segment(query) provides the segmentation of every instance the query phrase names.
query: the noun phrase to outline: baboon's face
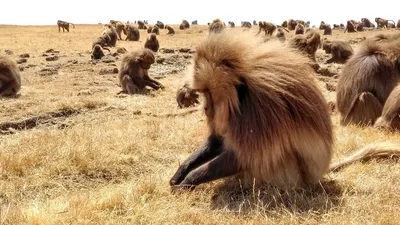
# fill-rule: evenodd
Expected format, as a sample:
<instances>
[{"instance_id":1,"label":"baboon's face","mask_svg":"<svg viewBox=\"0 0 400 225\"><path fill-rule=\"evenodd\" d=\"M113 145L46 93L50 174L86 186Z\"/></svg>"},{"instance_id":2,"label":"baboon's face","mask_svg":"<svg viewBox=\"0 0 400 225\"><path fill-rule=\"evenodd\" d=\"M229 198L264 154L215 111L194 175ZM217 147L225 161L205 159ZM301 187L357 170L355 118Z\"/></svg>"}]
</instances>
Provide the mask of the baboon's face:
<instances>
[{"instance_id":1,"label":"baboon's face","mask_svg":"<svg viewBox=\"0 0 400 225\"><path fill-rule=\"evenodd\" d=\"M147 70L150 69L152 63L153 64L155 62L155 58L153 54L151 52L147 51L141 56L140 60L141 66L142 68Z\"/></svg>"}]
</instances>

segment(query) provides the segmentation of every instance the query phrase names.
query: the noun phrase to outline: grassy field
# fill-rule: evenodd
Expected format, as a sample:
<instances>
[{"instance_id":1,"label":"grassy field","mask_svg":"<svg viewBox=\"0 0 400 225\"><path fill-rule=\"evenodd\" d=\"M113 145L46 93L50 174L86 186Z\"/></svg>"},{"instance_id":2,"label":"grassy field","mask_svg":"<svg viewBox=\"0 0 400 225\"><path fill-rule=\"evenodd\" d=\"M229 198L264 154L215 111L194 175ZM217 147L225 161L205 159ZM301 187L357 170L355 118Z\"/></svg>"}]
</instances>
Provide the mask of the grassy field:
<instances>
[{"instance_id":1,"label":"grassy field","mask_svg":"<svg viewBox=\"0 0 400 225\"><path fill-rule=\"evenodd\" d=\"M199 146L208 134L204 116L201 112L176 118L158 118L146 116L147 113L179 113L174 94L183 81L185 70L173 70L178 65L185 67L190 61L190 54L157 54L157 58L178 59L167 65L159 63L152 68L150 75L156 77L167 89L152 92L147 95L116 95L120 90L116 74L99 72L105 68L119 68L121 56L114 62L93 64L90 60L91 43L102 32L102 25L77 25L68 33L59 33L57 26L0 26L0 55L6 55L5 50L11 50L16 61L22 53L31 54L27 62L21 65L22 87L18 98L0 99L0 224L217 224L400 224L400 164L393 161L376 161L354 164L339 172L328 174L322 184L306 190L284 191L266 186L262 187L244 188L240 182L234 178L221 180L199 186L192 192L172 193L168 182L182 161ZM337 113L332 113L336 138L334 161L371 142L385 140L400 140L400 134L379 131L372 128L344 127L339 126ZM207 26L193 26L188 30L181 31L174 25L177 35L168 37L163 29L159 37L161 47L174 49L195 47L207 34ZM382 32L390 33L399 31L369 31L351 34L336 29L330 39L348 40L354 48L365 37ZM130 51L142 47L147 34L142 29L140 42L118 41L117 47L123 47ZM341 69L342 65L325 65L324 61L330 57L318 49L317 58L320 65L336 73ZM43 52L51 48L58 51L59 60L46 62ZM328 91L324 82L320 80L320 86L327 100L335 100L335 92ZM50 75L44 75L39 72L48 66L58 71ZM258 32L256 27L247 32Z\"/></svg>"}]
</instances>

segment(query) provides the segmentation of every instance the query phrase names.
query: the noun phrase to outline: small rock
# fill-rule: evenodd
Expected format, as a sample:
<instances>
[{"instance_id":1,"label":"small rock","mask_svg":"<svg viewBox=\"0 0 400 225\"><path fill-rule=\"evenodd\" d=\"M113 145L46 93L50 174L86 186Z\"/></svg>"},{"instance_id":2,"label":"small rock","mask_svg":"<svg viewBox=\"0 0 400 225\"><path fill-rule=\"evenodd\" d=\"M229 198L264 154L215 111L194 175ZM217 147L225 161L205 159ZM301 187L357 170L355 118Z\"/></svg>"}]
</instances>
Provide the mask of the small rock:
<instances>
[{"instance_id":1,"label":"small rock","mask_svg":"<svg viewBox=\"0 0 400 225\"><path fill-rule=\"evenodd\" d=\"M128 52L126 48L122 47L118 47L116 51L117 53L124 54Z\"/></svg>"},{"instance_id":2,"label":"small rock","mask_svg":"<svg viewBox=\"0 0 400 225\"><path fill-rule=\"evenodd\" d=\"M191 49L189 48L181 48L180 47L179 52L183 53L187 53L191 51Z\"/></svg>"},{"instance_id":3,"label":"small rock","mask_svg":"<svg viewBox=\"0 0 400 225\"><path fill-rule=\"evenodd\" d=\"M31 56L27 53L23 53L25 54L21 54L20 57L21 58L28 58Z\"/></svg>"},{"instance_id":4,"label":"small rock","mask_svg":"<svg viewBox=\"0 0 400 225\"><path fill-rule=\"evenodd\" d=\"M59 57L55 55L51 56L49 56L44 59L47 61L55 61L59 59Z\"/></svg>"},{"instance_id":5,"label":"small rock","mask_svg":"<svg viewBox=\"0 0 400 225\"><path fill-rule=\"evenodd\" d=\"M17 64L20 64L28 62L27 61L27 59L25 58L21 58L17 60Z\"/></svg>"},{"instance_id":6,"label":"small rock","mask_svg":"<svg viewBox=\"0 0 400 225\"><path fill-rule=\"evenodd\" d=\"M175 50L174 49L170 49L164 48L159 50L161 51L159 52L168 53L175 53Z\"/></svg>"},{"instance_id":7,"label":"small rock","mask_svg":"<svg viewBox=\"0 0 400 225\"><path fill-rule=\"evenodd\" d=\"M44 52L47 53L60 53L60 52L53 49L48 49Z\"/></svg>"},{"instance_id":8,"label":"small rock","mask_svg":"<svg viewBox=\"0 0 400 225\"><path fill-rule=\"evenodd\" d=\"M39 71L39 75L46 76L51 75L58 74L58 70L55 68L51 67L48 67L44 68Z\"/></svg>"},{"instance_id":9,"label":"small rock","mask_svg":"<svg viewBox=\"0 0 400 225\"><path fill-rule=\"evenodd\" d=\"M119 72L118 68L102 68L99 72L100 75L111 74L117 74Z\"/></svg>"},{"instance_id":10,"label":"small rock","mask_svg":"<svg viewBox=\"0 0 400 225\"><path fill-rule=\"evenodd\" d=\"M115 63L116 61L116 60L113 56L109 55L107 55L103 57L100 61L106 63Z\"/></svg>"},{"instance_id":11,"label":"small rock","mask_svg":"<svg viewBox=\"0 0 400 225\"><path fill-rule=\"evenodd\" d=\"M5 52L7 55L13 55L13 51L12 51L8 49L6 49Z\"/></svg>"},{"instance_id":12,"label":"small rock","mask_svg":"<svg viewBox=\"0 0 400 225\"><path fill-rule=\"evenodd\" d=\"M164 63L166 59L164 57L160 57L156 59L156 63L161 64L163 64Z\"/></svg>"},{"instance_id":13,"label":"small rock","mask_svg":"<svg viewBox=\"0 0 400 225\"><path fill-rule=\"evenodd\" d=\"M330 83L326 83L326 86L327 90L332 92L336 91L336 86L334 84Z\"/></svg>"}]
</instances>

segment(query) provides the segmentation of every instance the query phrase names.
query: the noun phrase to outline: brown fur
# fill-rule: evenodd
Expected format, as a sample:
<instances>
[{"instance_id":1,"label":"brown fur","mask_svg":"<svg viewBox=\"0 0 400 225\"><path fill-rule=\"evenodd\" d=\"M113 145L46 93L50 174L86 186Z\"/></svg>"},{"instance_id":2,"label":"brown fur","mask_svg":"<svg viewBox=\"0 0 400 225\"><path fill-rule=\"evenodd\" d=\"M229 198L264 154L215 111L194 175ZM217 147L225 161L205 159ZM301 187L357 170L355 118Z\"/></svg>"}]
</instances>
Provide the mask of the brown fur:
<instances>
[{"instance_id":1,"label":"brown fur","mask_svg":"<svg viewBox=\"0 0 400 225\"><path fill-rule=\"evenodd\" d=\"M304 32L305 28L304 25L300 24L297 24L295 30L295 34L304 34L305 30Z\"/></svg>"},{"instance_id":2,"label":"brown fur","mask_svg":"<svg viewBox=\"0 0 400 225\"><path fill-rule=\"evenodd\" d=\"M16 62L14 61L10 58L6 56L0 56L0 97L12 97L16 96L19 91L21 87L21 79L19 71Z\"/></svg>"},{"instance_id":3,"label":"brown fur","mask_svg":"<svg viewBox=\"0 0 400 225\"><path fill-rule=\"evenodd\" d=\"M179 28L181 29L179 30L183 30L191 28L190 27L190 25L188 21L186 20L182 20L182 21Z\"/></svg>"},{"instance_id":4,"label":"brown fur","mask_svg":"<svg viewBox=\"0 0 400 225\"><path fill-rule=\"evenodd\" d=\"M91 57L92 60L96 60L100 59L105 56L104 51L103 53L103 49L101 46L102 45L96 44L93 48L92 50ZM109 51L110 53L110 49L106 48L104 48L105 49Z\"/></svg>"},{"instance_id":5,"label":"brown fur","mask_svg":"<svg viewBox=\"0 0 400 225\"><path fill-rule=\"evenodd\" d=\"M167 25L166 24L165 29L169 30L168 31L167 35L174 35L175 33L175 31L171 26Z\"/></svg>"},{"instance_id":6,"label":"brown fur","mask_svg":"<svg viewBox=\"0 0 400 225\"><path fill-rule=\"evenodd\" d=\"M124 93L131 94L140 93L144 90L146 86L149 86L156 90L164 87L158 82L149 77L148 72L151 66L155 61L154 55L152 51L148 49L140 49L142 50L137 50L128 54L123 57L120 69L119 76L119 80L122 90L120 93Z\"/></svg>"},{"instance_id":7,"label":"brown fur","mask_svg":"<svg viewBox=\"0 0 400 225\"><path fill-rule=\"evenodd\" d=\"M126 35L127 35L126 26L125 24L119 21L111 20L110 19L110 24L115 27L118 36L118 40L122 40L121 32L122 34L122 32Z\"/></svg>"},{"instance_id":8,"label":"brown fur","mask_svg":"<svg viewBox=\"0 0 400 225\"><path fill-rule=\"evenodd\" d=\"M156 25L155 24L153 28L152 26L151 33L153 33L157 35L159 35L160 34L159 29L160 28Z\"/></svg>"},{"instance_id":9,"label":"brown fur","mask_svg":"<svg viewBox=\"0 0 400 225\"><path fill-rule=\"evenodd\" d=\"M378 17L374 19L376 20L375 21L377 24L377 28L384 28L386 29L390 27L388 25L389 21L393 22L394 25L396 23L392 20L388 20Z\"/></svg>"},{"instance_id":10,"label":"brown fur","mask_svg":"<svg viewBox=\"0 0 400 225\"><path fill-rule=\"evenodd\" d=\"M209 33L220 33L225 27L223 23L220 19L217 19L213 20L209 27Z\"/></svg>"},{"instance_id":11,"label":"brown fur","mask_svg":"<svg viewBox=\"0 0 400 225\"><path fill-rule=\"evenodd\" d=\"M232 29L233 28L235 27L235 23L231 21L228 21L228 23Z\"/></svg>"},{"instance_id":12,"label":"brown fur","mask_svg":"<svg viewBox=\"0 0 400 225\"><path fill-rule=\"evenodd\" d=\"M178 89L176 94L176 98L178 105L179 108L195 106L195 105L200 103L199 100L199 94L194 90L190 88L189 84L186 84L182 86L182 87Z\"/></svg>"},{"instance_id":13,"label":"brown fur","mask_svg":"<svg viewBox=\"0 0 400 225\"><path fill-rule=\"evenodd\" d=\"M191 87L205 96L204 111L207 120L210 134L204 144L184 162L180 166L170 181L171 185L181 187L192 187L199 184L234 175L244 174L247 181L260 181L285 188L303 187L318 183L328 171L332 155L333 137L332 125L327 104L314 78L315 74L307 64L309 60L295 50L273 42L259 44L259 40L254 41L249 37L223 32L209 37L197 46L191 77ZM369 146L349 158L346 163L383 155L387 157L392 154L400 154L400 144L383 143ZM333 164L331 170L342 167L342 163Z\"/></svg>"},{"instance_id":14,"label":"brown fur","mask_svg":"<svg viewBox=\"0 0 400 225\"><path fill-rule=\"evenodd\" d=\"M138 29L145 29L146 31L147 27L144 25L146 24L142 21L137 21L138 27Z\"/></svg>"},{"instance_id":15,"label":"brown fur","mask_svg":"<svg viewBox=\"0 0 400 225\"><path fill-rule=\"evenodd\" d=\"M284 31L289 32L286 28L280 27L278 27L276 31L274 36L280 40L278 41L285 42L286 40L286 35Z\"/></svg>"},{"instance_id":16,"label":"brown fur","mask_svg":"<svg viewBox=\"0 0 400 225\"><path fill-rule=\"evenodd\" d=\"M400 56L400 42L396 41L377 42L373 39L364 41L361 45L359 51L349 59L343 68L337 84L337 104L341 117L341 125L354 124L362 126L368 125L372 125L377 118L381 115L383 107L389 95L400 80L400 74L398 68L398 59Z\"/></svg>"},{"instance_id":17,"label":"brown fur","mask_svg":"<svg viewBox=\"0 0 400 225\"><path fill-rule=\"evenodd\" d=\"M156 25L161 29L164 29L165 27L164 23L160 22L162 21L157 21Z\"/></svg>"},{"instance_id":18,"label":"brown fur","mask_svg":"<svg viewBox=\"0 0 400 225\"><path fill-rule=\"evenodd\" d=\"M344 32L348 31L346 32L350 33L357 32L356 29L356 22L352 20L351 20L347 21L347 23L346 28Z\"/></svg>"},{"instance_id":19,"label":"brown fur","mask_svg":"<svg viewBox=\"0 0 400 225\"><path fill-rule=\"evenodd\" d=\"M153 33L149 34L144 45L145 48L150 49L155 52L157 52L159 48L159 42L157 38L157 35Z\"/></svg>"},{"instance_id":20,"label":"brown fur","mask_svg":"<svg viewBox=\"0 0 400 225\"><path fill-rule=\"evenodd\" d=\"M151 26L150 25L147 29L147 33L150 34L151 32L153 27Z\"/></svg>"},{"instance_id":21,"label":"brown fur","mask_svg":"<svg viewBox=\"0 0 400 225\"><path fill-rule=\"evenodd\" d=\"M400 19L397 21L396 28L400 28Z\"/></svg>"},{"instance_id":22,"label":"brown fur","mask_svg":"<svg viewBox=\"0 0 400 225\"><path fill-rule=\"evenodd\" d=\"M295 20L291 19L288 20L283 22L281 26L289 29L290 30L295 30L295 28L297 24L297 22Z\"/></svg>"},{"instance_id":23,"label":"brown fur","mask_svg":"<svg viewBox=\"0 0 400 225\"><path fill-rule=\"evenodd\" d=\"M295 48L299 49L301 51L311 59L315 62L315 54L318 48L321 43L320 36L318 32L314 30L310 29L303 35L296 35L292 37L289 41L289 46Z\"/></svg>"},{"instance_id":24,"label":"brown fur","mask_svg":"<svg viewBox=\"0 0 400 225\"><path fill-rule=\"evenodd\" d=\"M323 31L324 29L323 35L332 35L332 29L330 24L325 24L324 27Z\"/></svg>"},{"instance_id":25,"label":"brown fur","mask_svg":"<svg viewBox=\"0 0 400 225\"><path fill-rule=\"evenodd\" d=\"M363 18L362 17L361 22L364 28L365 27L370 28L375 27L373 23L371 23L369 19L365 18Z\"/></svg>"},{"instance_id":26,"label":"brown fur","mask_svg":"<svg viewBox=\"0 0 400 225\"><path fill-rule=\"evenodd\" d=\"M399 130L400 130L400 83L391 93L387 99L383 108L382 115L377 120L374 125L374 127L382 127L390 129Z\"/></svg>"},{"instance_id":27,"label":"brown fur","mask_svg":"<svg viewBox=\"0 0 400 225\"><path fill-rule=\"evenodd\" d=\"M251 28L252 26L252 24L250 22L246 21L242 21L241 23L241 27L246 28Z\"/></svg>"},{"instance_id":28,"label":"brown fur","mask_svg":"<svg viewBox=\"0 0 400 225\"><path fill-rule=\"evenodd\" d=\"M69 31L69 26L72 25L74 29L75 27L75 25L69 22L61 21L63 20L58 20L57 23L59 31L59 33L62 27L64 33L66 29L67 31L68 33Z\"/></svg>"},{"instance_id":29,"label":"brown fur","mask_svg":"<svg viewBox=\"0 0 400 225\"><path fill-rule=\"evenodd\" d=\"M354 53L352 48L348 43L341 41L332 41L327 40L323 41L322 46L323 50L328 54L332 54L332 57L325 63L330 63L334 62L339 63L345 63L353 54Z\"/></svg>"},{"instance_id":30,"label":"brown fur","mask_svg":"<svg viewBox=\"0 0 400 225\"><path fill-rule=\"evenodd\" d=\"M126 29L127 35L125 40L128 41L126 40L133 41L139 41L140 39L140 34L139 30L136 26L132 25L126 25Z\"/></svg>"},{"instance_id":31,"label":"brown fur","mask_svg":"<svg viewBox=\"0 0 400 225\"><path fill-rule=\"evenodd\" d=\"M276 29L277 28L276 25L273 24L269 22L264 21L260 21L258 25L259 25L259 29L257 34L255 35L257 35L261 33L261 31L264 31L266 36L267 35L272 36Z\"/></svg>"},{"instance_id":32,"label":"brown fur","mask_svg":"<svg viewBox=\"0 0 400 225\"><path fill-rule=\"evenodd\" d=\"M114 26L110 25L111 24L108 24L104 25L103 31L101 35L102 36L109 36L110 40L108 44L110 45L108 46L115 47L116 45L116 43L118 38L118 34Z\"/></svg>"},{"instance_id":33,"label":"brown fur","mask_svg":"<svg viewBox=\"0 0 400 225\"><path fill-rule=\"evenodd\" d=\"M96 45L100 45L103 48L107 46L113 47L111 46L112 42L111 44L111 39L109 35L105 34L103 34L103 35L94 40L92 44L92 50Z\"/></svg>"}]
</instances>

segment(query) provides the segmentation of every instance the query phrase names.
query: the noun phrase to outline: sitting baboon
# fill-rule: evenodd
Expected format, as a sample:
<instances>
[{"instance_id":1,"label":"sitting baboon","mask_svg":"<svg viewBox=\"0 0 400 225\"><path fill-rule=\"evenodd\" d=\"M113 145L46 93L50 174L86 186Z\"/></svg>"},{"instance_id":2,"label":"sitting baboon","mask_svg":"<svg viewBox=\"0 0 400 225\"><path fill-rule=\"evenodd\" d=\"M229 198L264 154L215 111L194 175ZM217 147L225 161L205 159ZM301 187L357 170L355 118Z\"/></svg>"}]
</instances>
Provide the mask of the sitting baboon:
<instances>
[{"instance_id":1,"label":"sitting baboon","mask_svg":"<svg viewBox=\"0 0 400 225\"><path fill-rule=\"evenodd\" d=\"M154 53L150 50L145 48L146 49L137 50L128 54L123 57L119 73L119 81L122 89L121 93L133 94L142 92L146 86L148 86L156 90L163 88L163 85L153 79L149 77L148 72L151 66L155 61Z\"/></svg>"},{"instance_id":2,"label":"sitting baboon","mask_svg":"<svg viewBox=\"0 0 400 225\"><path fill-rule=\"evenodd\" d=\"M190 27L190 25L188 21L186 20L182 20L182 21L179 28L181 29L179 30L183 30L191 28Z\"/></svg>"},{"instance_id":3,"label":"sitting baboon","mask_svg":"<svg viewBox=\"0 0 400 225\"><path fill-rule=\"evenodd\" d=\"M127 35L125 40L134 41L139 41L140 37L140 33L138 28L136 26L132 25L126 25L126 29Z\"/></svg>"},{"instance_id":4,"label":"sitting baboon","mask_svg":"<svg viewBox=\"0 0 400 225\"><path fill-rule=\"evenodd\" d=\"M361 22L364 28L365 27L370 28L374 27L374 24L370 22L371 21L367 18L361 18Z\"/></svg>"},{"instance_id":5,"label":"sitting baboon","mask_svg":"<svg viewBox=\"0 0 400 225\"><path fill-rule=\"evenodd\" d=\"M255 20L253 20L253 25L256 26L257 25L257 21Z\"/></svg>"},{"instance_id":6,"label":"sitting baboon","mask_svg":"<svg viewBox=\"0 0 400 225\"><path fill-rule=\"evenodd\" d=\"M351 46L347 43L343 41L334 41L324 40L322 43L322 47L325 52L332 55L332 57L325 62L328 63L333 63L331 62L340 63L345 63L353 54L353 50Z\"/></svg>"},{"instance_id":7,"label":"sitting baboon","mask_svg":"<svg viewBox=\"0 0 400 225\"><path fill-rule=\"evenodd\" d=\"M297 23L295 20L291 19L284 21L281 26L287 28L289 29L287 30L295 30Z\"/></svg>"},{"instance_id":8,"label":"sitting baboon","mask_svg":"<svg viewBox=\"0 0 400 225\"><path fill-rule=\"evenodd\" d=\"M127 34L126 28L125 24L119 21L114 20L110 20L110 24L115 27L118 36L118 40L122 40L122 38L121 33L123 32L126 36Z\"/></svg>"},{"instance_id":9,"label":"sitting baboon","mask_svg":"<svg viewBox=\"0 0 400 225\"><path fill-rule=\"evenodd\" d=\"M396 23L392 20L388 20L378 17L376 19L375 17L375 21L377 24L377 28L383 28L387 29L388 27L388 25L389 21L393 22L394 25Z\"/></svg>"},{"instance_id":10,"label":"sitting baboon","mask_svg":"<svg viewBox=\"0 0 400 225\"><path fill-rule=\"evenodd\" d=\"M105 56L104 51L103 53L103 49L108 50L110 52L111 52L110 49L106 48L107 47L102 48L100 44L96 44L93 48L91 54L91 59L94 60L98 60Z\"/></svg>"},{"instance_id":11,"label":"sitting baboon","mask_svg":"<svg viewBox=\"0 0 400 225\"><path fill-rule=\"evenodd\" d=\"M304 34L304 32L305 28L303 24L298 23L295 28L295 32L296 36L298 34Z\"/></svg>"},{"instance_id":12,"label":"sitting baboon","mask_svg":"<svg viewBox=\"0 0 400 225\"><path fill-rule=\"evenodd\" d=\"M210 35L212 33L219 33L225 28L223 22L219 19L214 19L210 25L209 26L209 31Z\"/></svg>"},{"instance_id":13,"label":"sitting baboon","mask_svg":"<svg viewBox=\"0 0 400 225\"><path fill-rule=\"evenodd\" d=\"M333 24L333 29L343 29L339 26L341 25L335 24Z\"/></svg>"},{"instance_id":14,"label":"sitting baboon","mask_svg":"<svg viewBox=\"0 0 400 225\"><path fill-rule=\"evenodd\" d=\"M19 70L15 61L14 61L10 58L6 56L0 56L0 97L15 97L19 91L21 87L21 79L20 75Z\"/></svg>"},{"instance_id":15,"label":"sitting baboon","mask_svg":"<svg viewBox=\"0 0 400 225\"><path fill-rule=\"evenodd\" d=\"M305 27L309 28L310 26L310 21L308 21L305 23Z\"/></svg>"},{"instance_id":16,"label":"sitting baboon","mask_svg":"<svg viewBox=\"0 0 400 225\"><path fill-rule=\"evenodd\" d=\"M272 35L276 29L276 25L273 24L269 22L264 21L260 21L258 25L259 25L259 29L256 35L260 34L262 30L263 31L264 31L266 36L267 35L272 36Z\"/></svg>"},{"instance_id":17,"label":"sitting baboon","mask_svg":"<svg viewBox=\"0 0 400 225\"><path fill-rule=\"evenodd\" d=\"M92 49L93 49L95 45L99 45L103 48L109 46L107 47L112 47L112 44L110 36L106 34L104 34L102 35L93 41L92 45Z\"/></svg>"},{"instance_id":18,"label":"sitting baboon","mask_svg":"<svg viewBox=\"0 0 400 225\"><path fill-rule=\"evenodd\" d=\"M400 42L396 39L383 42L377 42L376 39L368 39L360 44L360 49L350 58L342 69L338 79L337 90L337 107L341 117L341 125L355 124L361 126L372 125L377 118L381 116L383 107L389 95L400 80L398 60L400 56Z\"/></svg>"},{"instance_id":19,"label":"sitting baboon","mask_svg":"<svg viewBox=\"0 0 400 225\"><path fill-rule=\"evenodd\" d=\"M160 34L158 25L154 25L151 30L151 33L153 33L157 35L159 35Z\"/></svg>"},{"instance_id":20,"label":"sitting baboon","mask_svg":"<svg viewBox=\"0 0 400 225\"><path fill-rule=\"evenodd\" d=\"M194 90L190 88L189 84L186 84L177 90L176 96L176 100L179 108L195 106L195 105L200 103L199 100L199 94Z\"/></svg>"},{"instance_id":21,"label":"sitting baboon","mask_svg":"<svg viewBox=\"0 0 400 225\"><path fill-rule=\"evenodd\" d=\"M357 32L356 29L356 22L353 20L348 20L347 23L346 28L344 32L346 33L346 31L349 33Z\"/></svg>"},{"instance_id":22,"label":"sitting baboon","mask_svg":"<svg viewBox=\"0 0 400 225\"><path fill-rule=\"evenodd\" d=\"M195 89L204 96L204 112L207 122L209 135L201 146L183 162L170 180L170 185L176 188L193 188L200 184L226 177L238 175L243 178L245 184L264 183L286 189L301 187L307 188L319 183L328 172L341 168L354 162L364 160L378 155L388 158L394 155L400 155L400 144L396 142L370 144L342 161L330 165L333 153L334 137L332 123L327 103L316 82L315 74L307 64L309 60L294 50L274 42L259 44L259 41L251 41L252 37L232 35L224 31L218 34L211 35L197 46L191 75L190 88Z\"/></svg>"},{"instance_id":23,"label":"sitting baboon","mask_svg":"<svg viewBox=\"0 0 400 225\"><path fill-rule=\"evenodd\" d=\"M324 30L325 28L325 22L323 21L321 21L319 28L319 30Z\"/></svg>"},{"instance_id":24,"label":"sitting baboon","mask_svg":"<svg viewBox=\"0 0 400 225\"><path fill-rule=\"evenodd\" d=\"M332 35L332 29L330 24L324 24L323 27L324 32L323 35Z\"/></svg>"},{"instance_id":25,"label":"sitting baboon","mask_svg":"<svg viewBox=\"0 0 400 225\"><path fill-rule=\"evenodd\" d=\"M110 40L109 46L114 47L116 46L117 38L118 40L118 35L116 31L115 27L109 24L105 24L107 25L104 25L104 29L101 36L109 36Z\"/></svg>"},{"instance_id":26,"label":"sitting baboon","mask_svg":"<svg viewBox=\"0 0 400 225\"><path fill-rule=\"evenodd\" d=\"M156 25L161 29L164 29L165 27L164 23L160 22L162 21L157 21Z\"/></svg>"},{"instance_id":27,"label":"sitting baboon","mask_svg":"<svg viewBox=\"0 0 400 225\"><path fill-rule=\"evenodd\" d=\"M377 119L374 125L374 127L382 128L386 128L396 130L400 130L400 84L396 86L388 97L383 108L381 116Z\"/></svg>"},{"instance_id":28,"label":"sitting baboon","mask_svg":"<svg viewBox=\"0 0 400 225\"><path fill-rule=\"evenodd\" d=\"M192 25L197 25L198 23L197 19L196 21L195 19L193 22L192 20Z\"/></svg>"},{"instance_id":29,"label":"sitting baboon","mask_svg":"<svg viewBox=\"0 0 400 225\"><path fill-rule=\"evenodd\" d=\"M250 22L246 21L242 21L241 23L241 27L247 28L251 28L252 26L252 24Z\"/></svg>"},{"instance_id":30,"label":"sitting baboon","mask_svg":"<svg viewBox=\"0 0 400 225\"><path fill-rule=\"evenodd\" d=\"M157 52L159 48L159 42L157 38L157 35L154 33L150 33L152 34L149 34L144 45L145 48L150 49L155 52Z\"/></svg>"},{"instance_id":31,"label":"sitting baboon","mask_svg":"<svg viewBox=\"0 0 400 225\"><path fill-rule=\"evenodd\" d=\"M137 20L138 28L139 29L145 29L146 31L147 27L146 27L144 22L139 20L138 22Z\"/></svg>"},{"instance_id":32,"label":"sitting baboon","mask_svg":"<svg viewBox=\"0 0 400 225\"><path fill-rule=\"evenodd\" d=\"M285 31L289 33L289 29L288 31L287 29L282 27L278 27L276 31L274 36L279 39L279 41L283 42L282 43L286 41L286 34L283 32Z\"/></svg>"},{"instance_id":33,"label":"sitting baboon","mask_svg":"<svg viewBox=\"0 0 400 225\"><path fill-rule=\"evenodd\" d=\"M235 23L231 21L228 21L228 23L232 29L233 28L235 27Z\"/></svg>"},{"instance_id":34,"label":"sitting baboon","mask_svg":"<svg viewBox=\"0 0 400 225\"><path fill-rule=\"evenodd\" d=\"M363 31L364 29L363 24L360 22L358 22L354 25L356 26L356 30L359 32Z\"/></svg>"},{"instance_id":35,"label":"sitting baboon","mask_svg":"<svg viewBox=\"0 0 400 225\"><path fill-rule=\"evenodd\" d=\"M294 35L289 41L289 46L295 48L299 49L301 51L311 59L315 62L316 61L315 56L315 54L321 42L319 33L316 31L312 29L308 29L304 35Z\"/></svg>"},{"instance_id":36,"label":"sitting baboon","mask_svg":"<svg viewBox=\"0 0 400 225\"><path fill-rule=\"evenodd\" d=\"M69 32L69 28L70 24L74 27L72 28L75 28L75 25L69 22L61 21L63 20L58 20L57 23L59 31L59 33L62 27L64 33L66 29L67 31L68 32Z\"/></svg>"},{"instance_id":37,"label":"sitting baboon","mask_svg":"<svg viewBox=\"0 0 400 225\"><path fill-rule=\"evenodd\" d=\"M169 30L168 31L167 35L174 35L175 34L175 30L170 26L169 25L165 25L165 29Z\"/></svg>"}]
</instances>

